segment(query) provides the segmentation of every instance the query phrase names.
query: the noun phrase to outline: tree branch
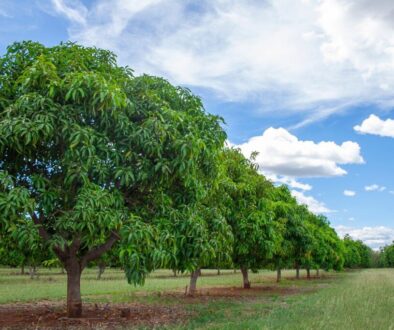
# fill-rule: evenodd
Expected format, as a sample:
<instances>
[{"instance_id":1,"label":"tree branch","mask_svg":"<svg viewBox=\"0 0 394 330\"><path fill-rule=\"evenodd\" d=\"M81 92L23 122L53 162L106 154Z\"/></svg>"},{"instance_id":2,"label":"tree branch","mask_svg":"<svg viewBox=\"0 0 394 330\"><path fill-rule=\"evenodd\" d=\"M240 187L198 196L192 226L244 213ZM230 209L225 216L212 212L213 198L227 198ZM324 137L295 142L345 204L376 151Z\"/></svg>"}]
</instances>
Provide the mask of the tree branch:
<instances>
[{"instance_id":1,"label":"tree branch","mask_svg":"<svg viewBox=\"0 0 394 330\"><path fill-rule=\"evenodd\" d=\"M81 269L85 268L88 262L92 261L98 258L103 254L112 248L112 247L116 241L120 239L120 236L114 231L112 231L110 236L108 240L103 244L89 251L82 257L81 262Z\"/></svg>"},{"instance_id":2,"label":"tree branch","mask_svg":"<svg viewBox=\"0 0 394 330\"><path fill-rule=\"evenodd\" d=\"M40 218L38 218L34 211L31 215L31 217L34 223L38 228L39 234L44 241L49 241L51 237L44 227L42 222L43 218L42 214L40 214ZM58 246L53 246L53 250L60 260L61 260L64 264L67 257L66 253Z\"/></svg>"}]
</instances>

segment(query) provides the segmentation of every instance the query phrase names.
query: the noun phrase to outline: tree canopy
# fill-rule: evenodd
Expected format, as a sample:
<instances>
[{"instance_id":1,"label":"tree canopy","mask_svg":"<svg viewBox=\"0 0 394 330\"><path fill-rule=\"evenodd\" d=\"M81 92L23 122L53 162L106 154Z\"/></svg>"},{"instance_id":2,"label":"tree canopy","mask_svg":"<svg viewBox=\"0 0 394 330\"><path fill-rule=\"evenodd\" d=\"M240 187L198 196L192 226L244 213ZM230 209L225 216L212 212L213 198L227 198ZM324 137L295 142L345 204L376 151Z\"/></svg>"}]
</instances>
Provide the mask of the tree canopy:
<instances>
[{"instance_id":1,"label":"tree canopy","mask_svg":"<svg viewBox=\"0 0 394 330\"><path fill-rule=\"evenodd\" d=\"M129 245L123 251L129 280L141 283L149 263L137 266L141 258L131 247L136 236L148 246L155 244L155 228L149 229L155 218L171 209L178 209L195 203L206 195L205 182L216 175L216 158L226 137L220 125L220 118L206 113L200 99L186 89L173 86L163 79L144 75L136 78L130 68L117 66L115 55L108 51L66 43L51 48L32 41L12 44L0 61L0 212L2 216L2 226L5 230L38 228L43 242L54 251L64 265L69 276L69 315L80 315L79 276L84 267L109 249L119 238ZM153 263L162 257L156 254Z\"/></svg>"}]
</instances>

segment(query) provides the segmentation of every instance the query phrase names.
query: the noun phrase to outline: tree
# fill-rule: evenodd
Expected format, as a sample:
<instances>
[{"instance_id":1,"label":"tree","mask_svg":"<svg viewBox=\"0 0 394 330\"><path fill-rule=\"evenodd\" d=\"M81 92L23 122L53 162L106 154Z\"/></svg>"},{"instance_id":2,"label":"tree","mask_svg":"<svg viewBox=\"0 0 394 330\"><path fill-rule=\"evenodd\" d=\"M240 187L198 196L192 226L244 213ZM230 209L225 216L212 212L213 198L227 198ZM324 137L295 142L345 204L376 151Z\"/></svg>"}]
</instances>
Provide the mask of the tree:
<instances>
[{"instance_id":1,"label":"tree","mask_svg":"<svg viewBox=\"0 0 394 330\"><path fill-rule=\"evenodd\" d=\"M394 267L394 240L393 243L384 247L380 250L380 260L379 262L382 267Z\"/></svg>"},{"instance_id":2,"label":"tree","mask_svg":"<svg viewBox=\"0 0 394 330\"><path fill-rule=\"evenodd\" d=\"M0 61L0 213L2 217L2 229L12 231L16 222L24 222L27 228L37 230L45 247L53 250L67 271L67 309L69 317L79 317L83 311L80 290L80 276L86 265L108 251L118 240L122 246L121 258L125 265L128 282L142 283L146 274L166 257L158 245L160 233L154 226L156 216L193 203L206 195L206 187L201 183L216 175L214 164L226 137L220 125L220 118L205 113L201 100L186 89L173 86L163 79L147 76L134 77L131 68L117 66L115 55L108 51L67 43L49 48L33 41L12 44Z\"/></svg>"},{"instance_id":3,"label":"tree","mask_svg":"<svg viewBox=\"0 0 394 330\"><path fill-rule=\"evenodd\" d=\"M347 233L343 240L345 248L345 267L350 268L367 268L371 267L372 261L372 253L373 253L372 249L365 244L360 240L353 240Z\"/></svg>"},{"instance_id":4,"label":"tree","mask_svg":"<svg viewBox=\"0 0 394 330\"><path fill-rule=\"evenodd\" d=\"M226 191L228 192L229 198L227 202L228 212L227 219L232 229L234 237L233 256L232 258L234 265L240 268L243 276L243 288L250 288L250 282L248 276L249 269L256 271L262 267L272 256L278 248L280 239L270 206L269 198L269 190L272 186L270 182L257 172L257 167L252 160L247 159L236 149L226 149L223 155L223 164L228 178Z\"/></svg>"},{"instance_id":5,"label":"tree","mask_svg":"<svg viewBox=\"0 0 394 330\"><path fill-rule=\"evenodd\" d=\"M279 244L271 259L267 260L266 267L276 270L277 274L277 282L281 282L281 272L283 268L292 267L294 263L293 254L294 247L292 237L294 221L295 209L297 203L294 197L293 198L287 186L282 185L278 187L273 187L270 191L270 200L271 202L270 207L272 210L277 227L277 234L279 238Z\"/></svg>"},{"instance_id":6,"label":"tree","mask_svg":"<svg viewBox=\"0 0 394 330\"><path fill-rule=\"evenodd\" d=\"M196 203L185 208L174 210L169 215L164 215L158 224L161 232L167 233L165 238L161 241L166 242L169 258L168 264L166 266L175 272L190 272L190 281L188 294L194 295L196 291L197 280L201 272L201 268L212 265L216 266L220 263L225 264L230 264L233 244L233 236L231 228L227 222L225 217L227 212L225 205L227 198L226 188L227 180L220 162L218 161L216 166L217 170L217 175L206 183L208 194Z\"/></svg>"}]
</instances>

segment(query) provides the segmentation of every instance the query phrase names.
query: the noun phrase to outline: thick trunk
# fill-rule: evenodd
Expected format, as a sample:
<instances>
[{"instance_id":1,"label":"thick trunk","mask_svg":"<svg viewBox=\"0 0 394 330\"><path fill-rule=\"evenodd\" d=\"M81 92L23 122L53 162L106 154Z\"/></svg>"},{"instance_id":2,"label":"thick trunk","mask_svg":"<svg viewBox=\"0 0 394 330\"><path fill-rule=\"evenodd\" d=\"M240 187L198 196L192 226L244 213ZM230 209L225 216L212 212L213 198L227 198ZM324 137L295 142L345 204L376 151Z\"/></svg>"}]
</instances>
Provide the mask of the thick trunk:
<instances>
[{"instance_id":1,"label":"thick trunk","mask_svg":"<svg viewBox=\"0 0 394 330\"><path fill-rule=\"evenodd\" d=\"M310 276L310 268L307 268L306 272L307 270L307 279L308 279L312 278Z\"/></svg>"},{"instance_id":2,"label":"thick trunk","mask_svg":"<svg viewBox=\"0 0 394 330\"><path fill-rule=\"evenodd\" d=\"M173 276L176 277L177 277L177 270L175 269L171 270L173 271Z\"/></svg>"},{"instance_id":3,"label":"thick trunk","mask_svg":"<svg viewBox=\"0 0 394 330\"><path fill-rule=\"evenodd\" d=\"M319 269L316 269L316 276L319 277L320 275Z\"/></svg>"},{"instance_id":4,"label":"thick trunk","mask_svg":"<svg viewBox=\"0 0 394 330\"><path fill-rule=\"evenodd\" d=\"M196 269L198 270L193 271L190 276L190 281L189 290L188 294L192 296L196 293L196 289L197 281L198 277L201 273L200 269Z\"/></svg>"},{"instance_id":5,"label":"thick trunk","mask_svg":"<svg viewBox=\"0 0 394 330\"><path fill-rule=\"evenodd\" d=\"M102 275L104 272L106 267L105 264L103 264L99 263L98 267L98 271L97 280L100 280Z\"/></svg>"},{"instance_id":6,"label":"thick trunk","mask_svg":"<svg viewBox=\"0 0 394 330\"><path fill-rule=\"evenodd\" d=\"M218 267L217 271L217 275L220 275L221 273L220 269Z\"/></svg>"},{"instance_id":7,"label":"thick trunk","mask_svg":"<svg viewBox=\"0 0 394 330\"><path fill-rule=\"evenodd\" d=\"M82 303L80 289L80 284L81 274L82 270L79 262L76 256L71 256L66 264L67 278L67 313L68 317L73 318L81 317L82 313Z\"/></svg>"},{"instance_id":8,"label":"thick trunk","mask_svg":"<svg viewBox=\"0 0 394 330\"><path fill-rule=\"evenodd\" d=\"M296 267L296 278L299 279L300 277L300 269L298 265Z\"/></svg>"},{"instance_id":9,"label":"thick trunk","mask_svg":"<svg viewBox=\"0 0 394 330\"><path fill-rule=\"evenodd\" d=\"M248 269L246 268L241 268L241 270L243 277L243 288L245 289L249 289L251 288L251 284L248 278Z\"/></svg>"},{"instance_id":10,"label":"thick trunk","mask_svg":"<svg viewBox=\"0 0 394 330\"><path fill-rule=\"evenodd\" d=\"M281 280L281 268L277 268L277 277L276 282L278 282L278 284Z\"/></svg>"}]
</instances>

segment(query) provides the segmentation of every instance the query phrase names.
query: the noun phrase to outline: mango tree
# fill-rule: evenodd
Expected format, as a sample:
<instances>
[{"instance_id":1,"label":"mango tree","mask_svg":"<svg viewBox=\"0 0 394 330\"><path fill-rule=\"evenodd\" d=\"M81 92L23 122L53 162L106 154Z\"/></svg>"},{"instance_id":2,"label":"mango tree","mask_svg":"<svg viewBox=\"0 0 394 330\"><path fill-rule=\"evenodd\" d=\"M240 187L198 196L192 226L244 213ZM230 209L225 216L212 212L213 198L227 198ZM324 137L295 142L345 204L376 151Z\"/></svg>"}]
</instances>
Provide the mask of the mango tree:
<instances>
[{"instance_id":1,"label":"mango tree","mask_svg":"<svg viewBox=\"0 0 394 330\"><path fill-rule=\"evenodd\" d=\"M206 193L200 179L212 176L212 166L226 138L218 117L206 114L200 99L191 94L189 90L173 86L163 79L147 76L135 77L131 69L117 65L115 55L108 51L67 43L49 48L33 41L12 44L0 61L0 199L1 229L12 230L14 223L23 222L26 228L37 230L45 248L53 250L67 271L67 309L69 317L80 317L82 312L80 285L81 274L86 265L111 249L118 240L122 245L121 258L125 264L127 279L134 283L142 283L145 275L167 257L157 244L160 233L154 225L156 210L176 209L194 202Z\"/></svg>"},{"instance_id":2,"label":"mango tree","mask_svg":"<svg viewBox=\"0 0 394 330\"><path fill-rule=\"evenodd\" d=\"M276 281L280 283L281 277L282 269L293 266L294 262L294 256L295 238L294 236L297 232L294 226L298 226L295 209L297 207L297 203L295 199L291 194L287 186L282 185L278 187L272 187L270 195L270 206L274 215L274 220L277 225L277 234L280 238L278 247L273 254L271 259L269 259L266 266L277 271L277 276Z\"/></svg>"},{"instance_id":3,"label":"mango tree","mask_svg":"<svg viewBox=\"0 0 394 330\"><path fill-rule=\"evenodd\" d=\"M227 190L230 198L227 203L228 210L227 220L231 227L234 236L233 255L232 259L235 266L240 268L243 276L243 288L250 288L251 285L248 276L248 270L256 271L262 267L272 256L278 247L280 238L277 234L277 225L273 219L273 214L269 206L269 190L272 186L270 182L263 176L257 172L257 167L252 160L246 159L238 149L227 149L223 155L223 161L228 179Z\"/></svg>"},{"instance_id":4,"label":"mango tree","mask_svg":"<svg viewBox=\"0 0 394 330\"><path fill-rule=\"evenodd\" d=\"M179 272L190 271L190 282L188 292L189 295L194 295L196 291L197 280L202 268L213 264L218 265L220 262L230 264L233 244L233 236L232 231L226 220L227 209L225 205L228 198L227 191L227 178L224 174L222 165L218 161L215 166L216 176L207 181L201 181L207 188L207 192L206 196L193 205L178 210L174 210L171 214L163 216L158 226L162 225L161 232L167 232L167 236L162 242L166 242L168 251L170 256L167 267Z\"/></svg>"}]
</instances>

